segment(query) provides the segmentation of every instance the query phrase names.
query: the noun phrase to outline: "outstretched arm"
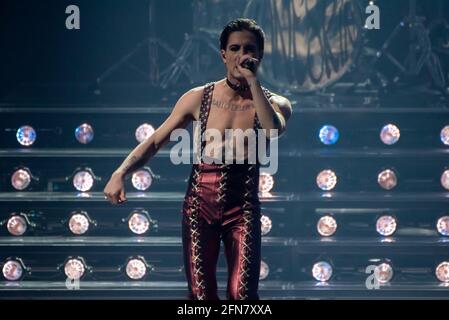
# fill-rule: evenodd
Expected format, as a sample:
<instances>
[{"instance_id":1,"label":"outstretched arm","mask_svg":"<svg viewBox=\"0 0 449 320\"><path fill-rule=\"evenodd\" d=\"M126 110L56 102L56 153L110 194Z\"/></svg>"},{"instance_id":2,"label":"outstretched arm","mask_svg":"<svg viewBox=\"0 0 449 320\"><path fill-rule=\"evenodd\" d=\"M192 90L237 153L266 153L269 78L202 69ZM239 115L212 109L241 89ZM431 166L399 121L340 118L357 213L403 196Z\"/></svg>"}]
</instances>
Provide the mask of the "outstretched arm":
<instances>
[{"instance_id":1,"label":"outstretched arm","mask_svg":"<svg viewBox=\"0 0 449 320\"><path fill-rule=\"evenodd\" d=\"M104 190L105 197L113 204L123 203L126 200L124 186L124 178L129 174L135 171L143 166L168 142L172 131L179 128L184 128L194 119L195 111L200 105L203 88L199 87L191 90L184 94L177 102L168 118L155 131L152 135L137 146L131 152L119 167L114 172Z\"/></svg>"}]
</instances>

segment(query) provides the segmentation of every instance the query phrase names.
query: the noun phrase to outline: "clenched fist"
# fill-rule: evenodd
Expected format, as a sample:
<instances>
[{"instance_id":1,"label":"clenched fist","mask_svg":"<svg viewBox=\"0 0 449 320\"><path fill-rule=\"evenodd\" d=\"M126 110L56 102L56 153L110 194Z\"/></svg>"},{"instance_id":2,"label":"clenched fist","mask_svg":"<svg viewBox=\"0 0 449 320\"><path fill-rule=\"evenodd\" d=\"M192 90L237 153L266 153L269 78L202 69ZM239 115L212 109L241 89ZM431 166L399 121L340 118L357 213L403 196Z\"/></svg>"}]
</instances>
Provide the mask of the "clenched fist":
<instances>
[{"instance_id":1,"label":"clenched fist","mask_svg":"<svg viewBox=\"0 0 449 320\"><path fill-rule=\"evenodd\" d=\"M112 174L112 175L104 190L105 199L109 200L112 204L121 204L127 201L125 193L124 184L124 176L116 172Z\"/></svg>"}]
</instances>

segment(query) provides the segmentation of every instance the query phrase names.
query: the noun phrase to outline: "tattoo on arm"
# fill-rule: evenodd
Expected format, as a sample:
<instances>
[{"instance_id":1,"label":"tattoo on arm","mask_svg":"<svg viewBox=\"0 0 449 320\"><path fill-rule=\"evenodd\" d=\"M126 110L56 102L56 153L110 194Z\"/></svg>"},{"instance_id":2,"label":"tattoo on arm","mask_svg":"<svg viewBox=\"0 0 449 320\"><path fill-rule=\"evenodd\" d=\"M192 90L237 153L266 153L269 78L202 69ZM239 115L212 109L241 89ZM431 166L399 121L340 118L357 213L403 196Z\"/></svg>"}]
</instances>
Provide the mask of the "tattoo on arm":
<instances>
[{"instance_id":1,"label":"tattoo on arm","mask_svg":"<svg viewBox=\"0 0 449 320\"><path fill-rule=\"evenodd\" d=\"M125 175L139 168L145 164L145 161L143 157L134 155L134 156L131 157L126 159L124 162L120 171Z\"/></svg>"},{"instance_id":2,"label":"tattoo on arm","mask_svg":"<svg viewBox=\"0 0 449 320\"><path fill-rule=\"evenodd\" d=\"M124 164L124 168L123 168L126 172L138 159L138 157L137 156L133 156L129 159L126 159Z\"/></svg>"}]
</instances>

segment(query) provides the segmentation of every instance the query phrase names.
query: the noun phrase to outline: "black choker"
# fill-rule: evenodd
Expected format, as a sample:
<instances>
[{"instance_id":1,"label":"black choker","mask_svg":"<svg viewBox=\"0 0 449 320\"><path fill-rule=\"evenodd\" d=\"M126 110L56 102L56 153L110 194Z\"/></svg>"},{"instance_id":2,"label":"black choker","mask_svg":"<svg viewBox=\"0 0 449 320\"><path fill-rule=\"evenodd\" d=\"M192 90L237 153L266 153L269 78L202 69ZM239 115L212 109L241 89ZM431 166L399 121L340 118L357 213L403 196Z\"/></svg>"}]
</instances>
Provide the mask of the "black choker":
<instances>
[{"instance_id":1,"label":"black choker","mask_svg":"<svg viewBox=\"0 0 449 320\"><path fill-rule=\"evenodd\" d=\"M244 86L233 84L227 77L226 80L227 85L235 91L246 91L250 88L249 87L248 85L242 85Z\"/></svg>"}]
</instances>

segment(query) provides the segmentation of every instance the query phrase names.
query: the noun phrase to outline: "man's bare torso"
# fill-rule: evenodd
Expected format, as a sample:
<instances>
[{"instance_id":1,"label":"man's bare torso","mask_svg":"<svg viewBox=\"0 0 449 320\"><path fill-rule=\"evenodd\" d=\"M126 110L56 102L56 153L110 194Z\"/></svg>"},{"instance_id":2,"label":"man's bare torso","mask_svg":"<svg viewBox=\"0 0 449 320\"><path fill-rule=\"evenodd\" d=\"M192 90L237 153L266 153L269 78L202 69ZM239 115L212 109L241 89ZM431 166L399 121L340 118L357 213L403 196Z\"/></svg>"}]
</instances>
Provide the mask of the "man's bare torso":
<instances>
[{"instance_id":1,"label":"man's bare torso","mask_svg":"<svg viewBox=\"0 0 449 320\"><path fill-rule=\"evenodd\" d=\"M254 126L255 108L249 92L243 96L232 94L233 93L227 86L225 80L216 81L213 92L211 106L207 122L206 130L206 143L205 156L218 158L220 156L215 154L213 149L217 148L221 149L223 155L225 150L225 129L240 129L244 132L248 129L252 130ZM216 129L221 133L222 141L215 141L212 139L207 140L212 135L209 129ZM244 138L244 142L243 151L245 160L248 156L248 139ZM236 147L237 141L234 136L234 145L233 149L234 159L236 158ZM198 122L199 117L200 107L198 106L196 113L194 116Z\"/></svg>"}]
</instances>

